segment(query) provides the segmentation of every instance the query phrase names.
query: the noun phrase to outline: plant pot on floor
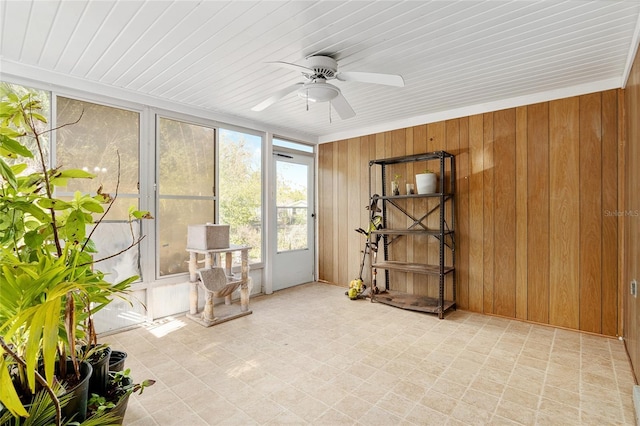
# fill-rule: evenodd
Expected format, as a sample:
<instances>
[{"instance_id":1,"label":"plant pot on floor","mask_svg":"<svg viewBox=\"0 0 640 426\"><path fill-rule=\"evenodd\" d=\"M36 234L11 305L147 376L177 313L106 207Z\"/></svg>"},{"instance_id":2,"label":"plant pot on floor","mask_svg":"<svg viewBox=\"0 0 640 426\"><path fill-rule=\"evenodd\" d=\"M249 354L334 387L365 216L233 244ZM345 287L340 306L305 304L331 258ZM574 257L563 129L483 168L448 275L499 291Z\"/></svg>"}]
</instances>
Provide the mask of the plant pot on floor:
<instances>
[{"instance_id":1,"label":"plant pot on floor","mask_svg":"<svg viewBox=\"0 0 640 426\"><path fill-rule=\"evenodd\" d=\"M416 188L418 194L429 194L436 193L437 189L437 177L435 173L428 173L416 174Z\"/></svg>"},{"instance_id":2,"label":"plant pot on floor","mask_svg":"<svg viewBox=\"0 0 640 426\"><path fill-rule=\"evenodd\" d=\"M110 347L106 346L96 348L93 353L88 357L87 361L91 364L93 371L89 384L89 394L94 393L101 394L105 394L108 379L108 375L110 368L110 356L112 351Z\"/></svg>"},{"instance_id":3,"label":"plant pot on floor","mask_svg":"<svg viewBox=\"0 0 640 426\"><path fill-rule=\"evenodd\" d=\"M122 425L128 404L130 393L127 393L121 397L116 404L116 406L110 410L110 413L117 417L118 417L117 424ZM123 379L123 384L126 386L132 386L132 379L130 378Z\"/></svg>"},{"instance_id":4,"label":"plant pot on floor","mask_svg":"<svg viewBox=\"0 0 640 426\"><path fill-rule=\"evenodd\" d=\"M87 405L89 385L90 378L92 374L92 365L85 361L80 364L80 378L79 382L69 389L66 389L65 394L71 394L73 395L66 406L62 407L62 414L65 419L70 420L73 416L73 420L81 422L86 419ZM73 362L68 359L66 367L68 373L73 374L74 371ZM61 377L58 379L64 383L65 379Z\"/></svg>"},{"instance_id":5,"label":"plant pot on floor","mask_svg":"<svg viewBox=\"0 0 640 426\"><path fill-rule=\"evenodd\" d=\"M121 371L124 369L125 361L127 357L127 353L122 351L112 350L110 355L109 366L109 371Z\"/></svg>"}]
</instances>

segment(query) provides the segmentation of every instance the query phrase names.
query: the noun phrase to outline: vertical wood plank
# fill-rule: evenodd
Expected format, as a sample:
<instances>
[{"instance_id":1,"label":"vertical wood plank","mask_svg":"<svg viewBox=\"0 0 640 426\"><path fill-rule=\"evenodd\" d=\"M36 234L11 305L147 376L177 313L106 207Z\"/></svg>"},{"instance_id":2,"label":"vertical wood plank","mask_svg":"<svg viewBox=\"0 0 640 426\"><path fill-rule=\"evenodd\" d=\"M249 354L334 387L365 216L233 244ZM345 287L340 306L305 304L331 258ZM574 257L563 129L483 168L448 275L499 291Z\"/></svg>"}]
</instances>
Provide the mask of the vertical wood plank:
<instances>
[{"instance_id":1,"label":"vertical wood plank","mask_svg":"<svg viewBox=\"0 0 640 426\"><path fill-rule=\"evenodd\" d=\"M361 226L360 219L360 214L362 209L358 203L353 202L348 204L347 215L342 219L347 221L347 230L343 237L348 240L348 251L346 259L348 259L347 268L347 276L343 284L348 285L351 280L359 277L359 266L361 262L360 253L362 247L359 234L353 231ZM363 158L360 149L360 142L359 138L347 140L347 167L346 171L347 177L347 200L358 200L362 192L361 187L360 164Z\"/></svg>"},{"instance_id":2,"label":"vertical wood plank","mask_svg":"<svg viewBox=\"0 0 640 426\"><path fill-rule=\"evenodd\" d=\"M494 237L494 136L493 134L494 116L493 112L484 114L483 145L484 168L483 173L483 217L484 221L483 226L483 288L483 312L490 313L494 313Z\"/></svg>"},{"instance_id":3,"label":"vertical wood plank","mask_svg":"<svg viewBox=\"0 0 640 426\"><path fill-rule=\"evenodd\" d=\"M341 262L338 251L341 243L341 240L339 232L339 211L338 206L339 194L339 190L341 183L339 180L340 171L338 167L339 149L340 141L334 143L332 151L333 177L332 182L333 186L332 191L332 202L333 228L332 233L334 234L333 239L333 245L331 248L332 263L331 282L338 284L339 282L339 267Z\"/></svg>"},{"instance_id":4,"label":"vertical wood plank","mask_svg":"<svg viewBox=\"0 0 640 426\"><path fill-rule=\"evenodd\" d=\"M389 157L386 148L385 133L379 133L375 135L375 159L383 159ZM380 166L374 166L371 171L374 177L376 184L374 193L381 195L382 193L382 183L380 170ZM385 271L378 269L376 278L377 282L377 286L381 291L385 289ZM377 257L382 260L383 252L383 242L382 239L379 241ZM378 202L378 207L382 208L381 202Z\"/></svg>"},{"instance_id":5,"label":"vertical wood plank","mask_svg":"<svg viewBox=\"0 0 640 426\"><path fill-rule=\"evenodd\" d=\"M470 163L469 140L469 117L464 117L460 119L460 127L459 131L460 139L460 144L459 151L456 156L457 175L456 200L456 215L457 213L455 234L456 242L456 266L458 295L458 305L463 309L469 309L469 241L470 237L469 222L470 213L469 204L469 187Z\"/></svg>"},{"instance_id":6,"label":"vertical wood plank","mask_svg":"<svg viewBox=\"0 0 640 426\"><path fill-rule=\"evenodd\" d=\"M445 141L446 127L445 122L438 122L436 123L431 123L427 125L427 151L432 152L446 149L446 139ZM428 263L432 265L439 265L439 241L435 238L428 238ZM438 297L439 293L439 280L437 276L428 276L428 280L429 286L427 295L431 297ZM433 213L428 218L427 223L430 229L439 229L439 217L438 213ZM430 199L426 202L429 210L435 207L438 203L436 200ZM439 171L436 171L438 175L438 186L441 180L446 178L441 176ZM440 167L434 162L428 165L431 168Z\"/></svg>"},{"instance_id":7,"label":"vertical wood plank","mask_svg":"<svg viewBox=\"0 0 640 426\"><path fill-rule=\"evenodd\" d=\"M483 278L484 274L484 253L483 249L484 229L484 191L484 157L483 138L484 118L482 114L469 117L470 174L469 183L469 298L469 309L476 312L483 312L484 288Z\"/></svg>"},{"instance_id":8,"label":"vertical wood plank","mask_svg":"<svg viewBox=\"0 0 640 426\"><path fill-rule=\"evenodd\" d=\"M459 160L460 138L460 124L458 119L453 120L447 120L445 123L445 139L446 145L445 150L459 158L456 158L456 168L459 168L457 160ZM446 290L445 297L448 301L453 299L453 275L449 274L445 279L446 285ZM445 218L450 228L456 230L453 227L455 222L453 216L454 212L451 207L451 203L447 203ZM452 255L453 256L452 250L445 247L445 265L453 265ZM456 203L459 199L459 193L456 192L454 199ZM449 172L446 178L448 183L450 179L452 171ZM459 280L460 271L456 269L456 275ZM458 182L458 176L456 172L456 186ZM453 188L446 188L446 191L451 191Z\"/></svg>"},{"instance_id":9,"label":"vertical wood plank","mask_svg":"<svg viewBox=\"0 0 640 426\"><path fill-rule=\"evenodd\" d=\"M318 241L319 255L318 276L320 280L332 282L332 275L331 277L333 257L329 254L333 244L333 232L334 228L333 219L333 199L332 195L333 185L333 148L335 143L321 144L318 148L318 199L319 205L317 209L319 213L318 222L318 231L319 229Z\"/></svg>"},{"instance_id":10,"label":"vertical wood plank","mask_svg":"<svg viewBox=\"0 0 640 426\"><path fill-rule=\"evenodd\" d=\"M549 323L549 305L550 271L549 246L550 242L549 227L550 220L549 199L550 160L549 155L549 103L541 103L528 106L527 111L527 238L527 262L528 266L527 275L527 304L528 320L544 323Z\"/></svg>"},{"instance_id":11,"label":"vertical wood plank","mask_svg":"<svg viewBox=\"0 0 640 426\"><path fill-rule=\"evenodd\" d=\"M386 132L386 137L387 149L391 153L390 157L400 157L406 155L405 134L404 129ZM393 242L389 244L389 259L402 261L406 261L407 257L406 239L390 237ZM407 272L390 271L391 288L398 291L407 292ZM387 219L392 228L398 228L402 229L406 224L406 216L394 208L387 208ZM389 176L390 180L397 174L401 183L406 179L406 166L403 164L388 166L390 171ZM390 181L388 189L390 195Z\"/></svg>"},{"instance_id":12,"label":"vertical wood plank","mask_svg":"<svg viewBox=\"0 0 640 426\"><path fill-rule=\"evenodd\" d=\"M617 224L618 218L615 213L617 209L618 177L617 157L618 156L617 108L618 102L616 90L611 90L602 93L602 208L603 215L602 220L602 288L601 308L602 312L602 334L613 336L618 335L618 296L618 228Z\"/></svg>"},{"instance_id":13,"label":"vertical wood plank","mask_svg":"<svg viewBox=\"0 0 640 426\"><path fill-rule=\"evenodd\" d=\"M360 152L361 158L359 163L360 167L360 199L359 208L360 216L359 225L354 228L361 227L368 231L370 220L369 212L366 208L369 204L369 162L375 154L375 136L365 136L360 138ZM371 281L370 264L370 255L364 257L364 252L360 252L360 262L365 258L364 268L362 270L362 276L363 282L367 283ZM365 251L366 238L364 235L358 234L359 238L359 249Z\"/></svg>"},{"instance_id":14,"label":"vertical wood plank","mask_svg":"<svg viewBox=\"0 0 640 426\"><path fill-rule=\"evenodd\" d=\"M515 148L515 108L494 112L494 204L494 251L495 255L494 286L494 313L510 317L515 317L516 293L515 289L516 275L516 216L515 181L516 177L515 168L516 163Z\"/></svg>"},{"instance_id":15,"label":"vertical wood plank","mask_svg":"<svg viewBox=\"0 0 640 426\"><path fill-rule=\"evenodd\" d=\"M579 308L580 304L579 275L580 255L579 196L579 101L576 97L550 102L549 108L550 148L550 304L549 320L551 324L575 329L579 328Z\"/></svg>"},{"instance_id":16,"label":"vertical wood plank","mask_svg":"<svg viewBox=\"0 0 640 426\"><path fill-rule=\"evenodd\" d=\"M580 175L579 211L580 223L580 275L579 279L580 291L580 330L597 333L601 332L601 292L602 214L602 158L601 93L579 96L580 114L580 134L579 153Z\"/></svg>"},{"instance_id":17,"label":"vertical wood plank","mask_svg":"<svg viewBox=\"0 0 640 426\"><path fill-rule=\"evenodd\" d=\"M338 198L335 202L338 215L335 224L337 224L339 244L336 251L337 255L336 263L338 264L337 278L337 284L343 285L348 284L348 262L344 262L348 257L348 251L349 247L347 243L348 223L347 219L349 208L348 203L344 203L343 200L348 199L348 170L349 166L348 157L348 144L345 139L338 144L337 151L338 173L337 180L338 186L337 190Z\"/></svg>"},{"instance_id":18,"label":"vertical wood plank","mask_svg":"<svg viewBox=\"0 0 640 426\"><path fill-rule=\"evenodd\" d=\"M428 152L427 141L427 125L422 125L413 127L413 154L420 154ZM413 241L414 260L426 261L428 254L428 236L417 236ZM415 294L426 295L428 292L428 277L420 274L414 276L413 285ZM417 212L424 212L427 207L427 203L425 199L419 199L414 202L414 206ZM412 180L415 186L415 175ZM414 166L414 173L418 171Z\"/></svg>"},{"instance_id":19,"label":"vertical wood plank","mask_svg":"<svg viewBox=\"0 0 640 426\"><path fill-rule=\"evenodd\" d=\"M407 194L406 188L406 184L414 181L414 163L408 163L405 168L405 176L401 184L400 190L401 194ZM414 262L415 260L413 245L413 237L409 236L404 236L402 240L405 247L407 262ZM413 137L413 128L405 129L405 154L408 155L414 154ZM417 274L406 274L406 287L408 293L414 294L414 287L413 283ZM415 205L413 200L405 200L405 205L409 213L415 213ZM411 226L413 222L410 218L406 217L405 220L405 228Z\"/></svg>"},{"instance_id":20,"label":"vertical wood plank","mask_svg":"<svg viewBox=\"0 0 640 426\"><path fill-rule=\"evenodd\" d=\"M527 307L527 202L528 191L527 186L527 154L528 150L527 129L527 107L516 107L515 152L516 159L515 170L516 198L515 202L516 228L516 252L515 289L516 305L515 317L521 319L527 319L528 316Z\"/></svg>"}]
</instances>

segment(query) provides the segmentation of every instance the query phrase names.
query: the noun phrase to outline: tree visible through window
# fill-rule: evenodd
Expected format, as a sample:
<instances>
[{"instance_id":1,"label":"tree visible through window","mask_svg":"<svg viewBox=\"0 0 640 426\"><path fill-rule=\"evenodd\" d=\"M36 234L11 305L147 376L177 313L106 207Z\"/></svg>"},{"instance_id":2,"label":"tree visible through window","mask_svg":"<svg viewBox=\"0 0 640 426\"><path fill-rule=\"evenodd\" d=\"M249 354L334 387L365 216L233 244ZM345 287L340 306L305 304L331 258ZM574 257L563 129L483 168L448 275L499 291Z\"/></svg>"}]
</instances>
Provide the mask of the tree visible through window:
<instances>
[{"instance_id":1,"label":"tree visible through window","mask_svg":"<svg viewBox=\"0 0 640 426\"><path fill-rule=\"evenodd\" d=\"M165 118L159 118L158 124L159 166L158 192L159 196L158 228L159 275L164 276L188 271L186 246L188 225L203 224L214 221L215 149L215 129Z\"/></svg>"},{"instance_id":2,"label":"tree visible through window","mask_svg":"<svg viewBox=\"0 0 640 426\"><path fill-rule=\"evenodd\" d=\"M262 138L258 136L224 129L220 129L219 154L219 218L221 223L230 225L230 243L251 246L250 259L252 263L261 262L262 236Z\"/></svg>"}]
</instances>

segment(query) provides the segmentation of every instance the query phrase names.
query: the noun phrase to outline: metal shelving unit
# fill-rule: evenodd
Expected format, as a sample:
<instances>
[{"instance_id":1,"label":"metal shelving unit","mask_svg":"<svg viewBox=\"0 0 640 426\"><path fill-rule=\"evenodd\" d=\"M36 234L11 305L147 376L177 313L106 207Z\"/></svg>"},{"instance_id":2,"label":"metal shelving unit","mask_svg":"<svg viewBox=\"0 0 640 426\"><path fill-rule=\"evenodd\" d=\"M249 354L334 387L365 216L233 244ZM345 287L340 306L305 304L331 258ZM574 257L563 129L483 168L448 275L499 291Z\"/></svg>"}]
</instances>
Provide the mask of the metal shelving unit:
<instances>
[{"instance_id":1,"label":"metal shelving unit","mask_svg":"<svg viewBox=\"0 0 640 426\"><path fill-rule=\"evenodd\" d=\"M377 270L385 270L384 287L378 294L372 294L371 300L406 309L437 314L443 320L445 312L456 307L455 235L455 156L445 151L438 151L423 154L375 160L369 162L369 194L371 203L382 202L382 229L370 232L374 235L381 235L383 243L381 258L372 262L372 277L376 276ZM390 195L386 194L389 166L404 163L437 161L439 167L438 192L430 194ZM439 264L430 264L426 262L406 262L391 259L390 245L399 238L419 235L437 239L439 243ZM390 271L397 271L415 274L424 274L438 277L438 298L398 292L390 290ZM406 229L388 229L388 211L395 209L414 222ZM426 198L436 200L435 207L422 212L411 212L405 200L420 199ZM381 177L382 195L374 194L372 181L377 172ZM445 277L452 275L452 290L449 299L445 299ZM429 228L425 221L433 215L437 215L439 224L437 228ZM446 259L445 250L450 250L451 257L448 265ZM448 179L444 178L448 172ZM451 219L447 222L447 215Z\"/></svg>"}]
</instances>

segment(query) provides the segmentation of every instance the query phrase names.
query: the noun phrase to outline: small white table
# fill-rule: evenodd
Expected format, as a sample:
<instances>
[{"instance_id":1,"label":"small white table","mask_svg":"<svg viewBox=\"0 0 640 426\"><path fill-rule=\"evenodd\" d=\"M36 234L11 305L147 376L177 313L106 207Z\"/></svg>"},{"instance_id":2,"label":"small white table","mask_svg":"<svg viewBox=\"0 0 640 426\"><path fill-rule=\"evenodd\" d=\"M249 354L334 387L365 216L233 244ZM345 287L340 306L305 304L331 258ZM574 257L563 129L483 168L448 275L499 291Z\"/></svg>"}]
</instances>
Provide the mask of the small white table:
<instances>
[{"instance_id":1,"label":"small white table","mask_svg":"<svg viewBox=\"0 0 640 426\"><path fill-rule=\"evenodd\" d=\"M189 256L190 297L189 304L190 308L187 317L204 326L208 327L253 313L249 308L249 268L248 253L251 247L245 246L232 245L226 248L204 250L187 248ZM204 267L222 266L221 259L223 253L225 260L224 266L227 277L232 277L230 282L240 282L240 307L233 306L231 302L231 295L225 296L225 304L217 306L218 315L214 315L213 303L214 293L209 291L205 291L205 309L198 313L198 255L204 255ZM231 270L232 266L233 254L239 252L241 257L241 277L234 277Z\"/></svg>"}]
</instances>

